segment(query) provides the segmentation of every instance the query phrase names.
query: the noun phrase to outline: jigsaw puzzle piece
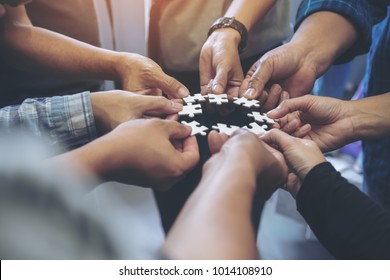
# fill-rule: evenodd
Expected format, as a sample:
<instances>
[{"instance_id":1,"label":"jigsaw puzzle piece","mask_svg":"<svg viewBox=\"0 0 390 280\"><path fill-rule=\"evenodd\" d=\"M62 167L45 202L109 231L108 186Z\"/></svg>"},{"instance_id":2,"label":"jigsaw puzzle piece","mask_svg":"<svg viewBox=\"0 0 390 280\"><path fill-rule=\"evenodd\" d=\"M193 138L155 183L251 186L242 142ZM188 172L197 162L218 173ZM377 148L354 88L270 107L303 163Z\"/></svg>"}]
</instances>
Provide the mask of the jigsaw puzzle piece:
<instances>
[{"instance_id":1,"label":"jigsaw puzzle piece","mask_svg":"<svg viewBox=\"0 0 390 280\"><path fill-rule=\"evenodd\" d=\"M249 126L245 126L242 128L246 129L251 132L257 135L261 135L265 133L267 128L267 125L262 125L261 127L258 123L254 122L253 122L248 125Z\"/></svg>"},{"instance_id":2,"label":"jigsaw puzzle piece","mask_svg":"<svg viewBox=\"0 0 390 280\"><path fill-rule=\"evenodd\" d=\"M229 136L231 136L236 130L240 128L240 127L232 125L229 126L225 124L219 123L217 123L217 125L212 126L212 128L219 131L219 132L227 134Z\"/></svg>"},{"instance_id":3,"label":"jigsaw puzzle piece","mask_svg":"<svg viewBox=\"0 0 390 280\"><path fill-rule=\"evenodd\" d=\"M207 97L209 101L209 103L213 103L218 105L222 105L224 103L229 103L228 97L227 94L208 94Z\"/></svg>"},{"instance_id":4,"label":"jigsaw puzzle piece","mask_svg":"<svg viewBox=\"0 0 390 280\"><path fill-rule=\"evenodd\" d=\"M188 104L183 106L183 110L178 113L181 116L188 116L192 118L196 115L194 114L202 114L201 104Z\"/></svg>"},{"instance_id":5,"label":"jigsaw puzzle piece","mask_svg":"<svg viewBox=\"0 0 390 280\"><path fill-rule=\"evenodd\" d=\"M206 101L206 99L202 94L198 93L197 94L186 96L188 97L183 98L184 102L187 104L192 104L198 102L202 102Z\"/></svg>"},{"instance_id":6,"label":"jigsaw puzzle piece","mask_svg":"<svg viewBox=\"0 0 390 280\"><path fill-rule=\"evenodd\" d=\"M241 98L235 97L233 102L238 105L240 105L248 108L255 107L260 107L260 103L259 101L254 99L250 100L244 97L239 97Z\"/></svg>"},{"instance_id":7,"label":"jigsaw puzzle piece","mask_svg":"<svg viewBox=\"0 0 390 280\"><path fill-rule=\"evenodd\" d=\"M248 118L249 117L251 117L255 119L255 121L263 123L267 123L269 125L275 124L277 122L273 119L269 118L266 114L257 112L247 113Z\"/></svg>"},{"instance_id":8,"label":"jigsaw puzzle piece","mask_svg":"<svg viewBox=\"0 0 390 280\"><path fill-rule=\"evenodd\" d=\"M185 121L182 121L181 123L191 127L192 129L191 136L199 134L203 136L206 136L206 132L204 132L210 129L205 126L201 125L197 121L193 121L189 123Z\"/></svg>"}]
</instances>

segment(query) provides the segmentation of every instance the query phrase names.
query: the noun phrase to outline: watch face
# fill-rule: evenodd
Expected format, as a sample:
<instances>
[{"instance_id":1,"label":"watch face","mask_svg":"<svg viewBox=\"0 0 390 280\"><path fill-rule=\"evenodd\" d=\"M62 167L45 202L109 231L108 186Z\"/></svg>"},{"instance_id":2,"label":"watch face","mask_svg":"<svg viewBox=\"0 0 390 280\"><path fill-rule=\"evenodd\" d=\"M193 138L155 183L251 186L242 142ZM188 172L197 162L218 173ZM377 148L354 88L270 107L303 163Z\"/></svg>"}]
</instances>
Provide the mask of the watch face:
<instances>
[{"instance_id":1,"label":"watch face","mask_svg":"<svg viewBox=\"0 0 390 280\"><path fill-rule=\"evenodd\" d=\"M222 19L221 17L221 22L219 22L225 26L231 26L235 19L234 17L223 17Z\"/></svg>"}]
</instances>

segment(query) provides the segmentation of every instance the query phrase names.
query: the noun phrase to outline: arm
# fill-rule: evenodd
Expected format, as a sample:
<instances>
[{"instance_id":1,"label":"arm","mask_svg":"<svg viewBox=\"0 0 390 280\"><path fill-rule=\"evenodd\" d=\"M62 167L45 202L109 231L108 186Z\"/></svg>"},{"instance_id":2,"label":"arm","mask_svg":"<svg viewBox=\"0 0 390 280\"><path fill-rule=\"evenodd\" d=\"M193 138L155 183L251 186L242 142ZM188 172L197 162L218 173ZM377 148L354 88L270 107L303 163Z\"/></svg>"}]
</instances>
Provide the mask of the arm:
<instances>
[{"instance_id":1,"label":"arm","mask_svg":"<svg viewBox=\"0 0 390 280\"><path fill-rule=\"evenodd\" d=\"M6 130L11 130L19 127L40 136L46 134L53 144L59 144L67 149L73 148L91 141L97 137L95 122L92 111L92 106L90 100L90 94L87 92L68 96L36 99L27 99L20 105L10 106L0 109L0 126Z\"/></svg>"},{"instance_id":2,"label":"arm","mask_svg":"<svg viewBox=\"0 0 390 280\"><path fill-rule=\"evenodd\" d=\"M386 9L385 4L375 1L343 1L303 1L298 12L296 32L290 42L265 54L260 60L256 62L247 74L240 89L240 94L250 98L257 98L265 104L268 96L263 96L265 87L276 82L281 84L284 90L288 91L291 97L301 96L310 92L316 78L323 74L334 61L346 61L354 56L367 51L371 43L371 29L373 24L385 16Z\"/></svg>"},{"instance_id":3,"label":"arm","mask_svg":"<svg viewBox=\"0 0 390 280\"><path fill-rule=\"evenodd\" d=\"M4 30L0 45L3 58L14 66L25 70L34 71L70 78L80 78L102 79L120 81L125 89L136 92L158 95L162 90L172 97L183 97L188 95L188 90L180 83L163 72L160 67L151 60L137 54L116 52L96 47L44 29L32 26L23 5L15 8L6 7L7 12L0 24Z\"/></svg>"},{"instance_id":4,"label":"arm","mask_svg":"<svg viewBox=\"0 0 390 280\"><path fill-rule=\"evenodd\" d=\"M232 97L237 96L239 87L243 79L243 73L240 62L238 50L238 46L241 40L240 33L231 28L221 28L213 32L209 37L202 48L200 60L200 76L201 88L203 93L210 89L213 93L220 94L226 91ZM255 23L262 19L276 1L274 0L261 1L239 0L235 0L229 7L224 16L229 17L234 17L244 25L249 32ZM209 82L213 79L213 83L209 86Z\"/></svg>"},{"instance_id":5,"label":"arm","mask_svg":"<svg viewBox=\"0 0 390 280\"><path fill-rule=\"evenodd\" d=\"M104 181L116 181L128 184L154 188L158 190L167 190L187 172L196 165L199 159L198 147L195 137L189 137L192 131L189 127L174 121L155 119L140 119L127 122L120 125L111 132L82 147L50 159L51 164L65 167L70 164L76 164L86 171Z\"/></svg>"},{"instance_id":6,"label":"arm","mask_svg":"<svg viewBox=\"0 0 390 280\"><path fill-rule=\"evenodd\" d=\"M163 247L163 252L172 259L254 259L259 258L256 246L256 239L250 217L252 202L257 186L262 190L270 187L274 191L279 184L283 184L287 170L287 166L278 163L274 155L251 133L243 131L237 133L225 143L221 150L222 141L216 133L210 133L209 140L209 145L215 151L220 149L204 166L202 178L200 183L185 205L169 234ZM240 160L240 166L231 164ZM270 193L265 194L268 198Z\"/></svg>"},{"instance_id":7,"label":"arm","mask_svg":"<svg viewBox=\"0 0 390 280\"><path fill-rule=\"evenodd\" d=\"M298 210L306 220L317 237L324 246L338 259L390 259L390 213L377 205L364 194L340 175L329 163L323 163L313 168L306 177L300 190L297 197L297 206Z\"/></svg>"},{"instance_id":8,"label":"arm","mask_svg":"<svg viewBox=\"0 0 390 280\"><path fill-rule=\"evenodd\" d=\"M92 93L86 92L73 95L45 98L27 99L20 105L10 106L0 109L0 127L10 130L19 127L26 129L36 135L46 134L53 144L58 144L68 150L87 143L95 139L98 133L103 134L112 130L122 123L130 120L148 117L153 117L175 114L182 109L182 104L160 96L145 96L123 91L109 91Z\"/></svg>"},{"instance_id":9,"label":"arm","mask_svg":"<svg viewBox=\"0 0 390 280\"><path fill-rule=\"evenodd\" d=\"M298 209L323 245L337 258L354 259L388 259L390 255L390 213L381 208L372 201L355 187L348 183L325 159L323 155L313 141L293 137L279 130L272 130L264 135L262 139L269 144L276 145L283 154L290 169L296 176L294 181L287 182L287 189L297 200Z\"/></svg>"},{"instance_id":10,"label":"arm","mask_svg":"<svg viewBox=\"0 0 390 280\"><path fill-rule=\"evenodd\" d=\"M313 96L309 95L284 101L275 109L269 112L268 116L272 118L279 118L281 128L288 133L294 133L295 136L308 138L316 142L322 151L330 151L357 140L374 139L390 136L390 125L388 121L390 114L388 109L390 105L390 93L380 95L352 101L345 101L333 98ZM338 132L343 130L343 134Z\"/></svg>"}]
</instances>

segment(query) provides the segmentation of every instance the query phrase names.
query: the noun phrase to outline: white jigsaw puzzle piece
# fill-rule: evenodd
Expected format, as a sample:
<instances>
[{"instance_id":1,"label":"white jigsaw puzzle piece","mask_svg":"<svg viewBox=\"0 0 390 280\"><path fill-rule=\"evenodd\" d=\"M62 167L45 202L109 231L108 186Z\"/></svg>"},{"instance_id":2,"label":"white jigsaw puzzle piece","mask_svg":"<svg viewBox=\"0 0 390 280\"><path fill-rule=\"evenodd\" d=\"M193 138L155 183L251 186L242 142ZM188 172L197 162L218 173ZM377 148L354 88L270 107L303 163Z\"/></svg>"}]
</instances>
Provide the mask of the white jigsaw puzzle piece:
<instances>
[{"instance_id":1,"label":"white jigsaw puzzle piece","mask_svg":"<svg viewBox=\"0 0 390 280\"><path fill-rule=\"evenodd\" d=\"M202 114L201 104L188 104L183 106L183 110L178 113L178 114L182 116L187 115L192 118L196 115L194 114Z\"/></svg>"},{"instance_id":2,"label":"white jigsaw puzzle piece","mask_svg":"<svg viewBox=\"0 0 390 280\"><path fill-rule=\"evenodd\" d=\"M253 122L248 125L249 126L245 126L242 128L246 129L251 132L257 135L261 135L265 133L267 128L267 125L262 125L261 127L258 123L254 122Z\"/></svg>"},{"instance_id":3,"label":"white jigsaw puzzle piece","mask_svg":"<svg viewBox=\"0 0 390 280\"><path fill-rule=\"evenodd\" d=\"M260 102L259 101L254 99L250 100L244 97L239 97L241 98L235 97L234 99L234 103L238 105L240 105L249 108L254 107L258 107L260 106Z\"/></svg>"},{"instance_id":4,"label":"white jigsaw puzzle piece","mask_svg":"<svg viewBox=\"0 0 390 280\"><path fill-rule=\"evenodd\" d=\"M222 105L224 103L229 103L229 102L227 94L208 94L207 96L209 100L210 103L214 103L218 105Z\"/></svg>"},{"instance_id":5,"label":"white jigsaw puzzle piece","mask_svg":"<svg viewBox=\"0 0 390 280\"><path fill-rule=\"evenodd\" d=\"M189 123L185 121L182 121L181 123L191 127L192 129L191 136L195 135L200 134L203 136L206 136L206 132L204 132L210 129L205 126L201 125L197 121L193 121Z\"/></svg>"},{"instance_id":6,"label":"white jigsaw puzzle piece","mask_svg":"<svg viewBox=\"0 0 390 280\"><path fill-rule=\"evenodd\" d=\"M197 94L186 96L188 97L183 98L183 99L186 104L190 104L198 102L202 102L206 101L206 99L202 94L198 93Z\"/></svg>"},{"instance_id":7,"label":"white jigsaw puzzle piece","mask_svg":"<svg viewBox=\"0 0 390 280\"><path fill-rule=\"evenodd\" d=\"M251 117L255 119L255 121L260 122L264 122L270 125L275 124L276 122L275 120L270 118L265 114L264 113L262 114L258 112L254 112L246 114L248 115L246 116Z\"/></svg>"},{"instance_id":8,"label":"white jigsaw puzzle piece","mask_svg":"<svg viewBox=\"0 0 390 280\"><path fill-rule=\"evenodd\" d=\"M238 129L240 129L240 127L232 125L229 126L225 124L219 123L217 123L217 125L212 126L212 128L219 131L219 132L227 134L229 136L230 136Z\"/></svg>"}]
</instances>

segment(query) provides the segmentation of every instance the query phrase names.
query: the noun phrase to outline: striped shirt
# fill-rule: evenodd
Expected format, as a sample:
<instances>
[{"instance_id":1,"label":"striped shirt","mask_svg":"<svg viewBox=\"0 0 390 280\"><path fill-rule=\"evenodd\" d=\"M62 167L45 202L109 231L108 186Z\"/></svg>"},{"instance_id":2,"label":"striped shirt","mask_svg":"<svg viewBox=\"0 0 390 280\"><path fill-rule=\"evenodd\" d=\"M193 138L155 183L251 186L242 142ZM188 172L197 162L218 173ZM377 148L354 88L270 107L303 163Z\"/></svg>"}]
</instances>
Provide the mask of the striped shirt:
<instances>
[{"instance_id":1,"label":"striped shirt","mask_svg":"<svg viewBox=\"0 0 390 280\"><path fill-rule=\"evenodd\" d=\"M97 137L95 122L93 115L89 91L77 94L64 96L59 96L44 98L30 98L25 100L22 104L9 106L0 109L0 129L3 131L12 131L16 128L20 128L28 131L37 136L47 135L51 142L66 149L71 149L77 147L93 140Z\"/></svg>"}]
</instances>

